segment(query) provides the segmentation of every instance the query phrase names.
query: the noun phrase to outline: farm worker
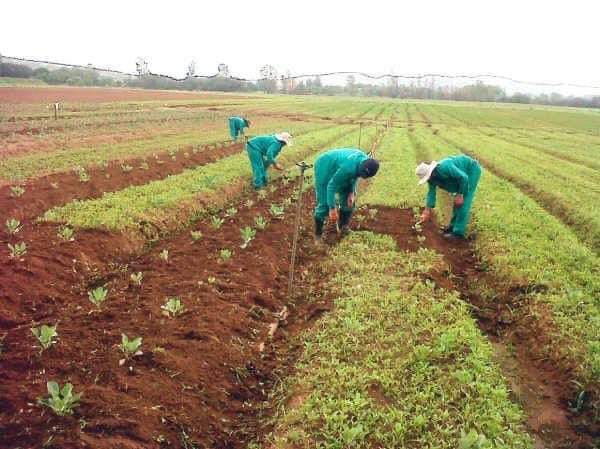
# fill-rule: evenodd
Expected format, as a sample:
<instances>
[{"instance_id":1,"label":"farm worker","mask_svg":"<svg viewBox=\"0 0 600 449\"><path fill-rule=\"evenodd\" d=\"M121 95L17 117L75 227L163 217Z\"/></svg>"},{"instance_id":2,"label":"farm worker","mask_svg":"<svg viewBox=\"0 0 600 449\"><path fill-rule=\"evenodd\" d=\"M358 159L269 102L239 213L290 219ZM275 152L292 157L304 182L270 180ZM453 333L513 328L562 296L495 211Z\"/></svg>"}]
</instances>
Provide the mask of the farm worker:
<instances>
[{"instance_id":1,"label":"farm worker","mask_svg":"<svg viewBox=\"0 0 600 449\"><path fill-rule=\"evenodd\" d=\"M421 185L427 182L429 187L426 200L426 207L421 216L421 221L425 222L431 219L431 211L436 205L436 189L439 187L451 193L455 194L452 218L449 224L444 230L444 237L452 239L464 239L474 197L481 174L480 163L466 155L458 155L445 158L438 162L422 163L416 167L416 174L419 179L418 184Z\"/></svg>"},{"instance_id":2,"label":"farm worker","mask_svg":"<svg viewBox=\"0 0 600 449\"><path fill-rule=\"evenodd\" d=\"M257 190L267 185L267 168L271 165L278 170L282 170L282 168L275 160L285 144L286 145L292 146L292 135L287 132L283 132L270 135L258 136L254 137L247 142L246 149L252 166L254 186Z\"/></svg>"},{"instance_id":3,"label":"farm worker","mask_svg":"<svg viewBox=\"0 0 600 449\"><path fill-rule=\"evenodd\" d=\"M231 137L234 141L237 140L238 136L244 134L244 128L250 127L250 121L241 117L233 116L228 119L229 121L229 128Z\"/></svg>"},{"instance_id":4,"label":"farm worker","mask_svg":"<svg viewBox=\"0 0 600 449\"><path fill-rule=\"evenodd\" d=\"M379 162L366 155L363 151L353 148L344 148L342 149L333 149L325 152L318 157L315 163L315 178L316 206L314 211L315 229L315 242L320 243L322 235L324 223L327 216L331 222L337 222L340 230L344 233L348 231L349 223L355 206L358 178L368 178L374 176L379 168Z\"/></svg>"}]
</instances>

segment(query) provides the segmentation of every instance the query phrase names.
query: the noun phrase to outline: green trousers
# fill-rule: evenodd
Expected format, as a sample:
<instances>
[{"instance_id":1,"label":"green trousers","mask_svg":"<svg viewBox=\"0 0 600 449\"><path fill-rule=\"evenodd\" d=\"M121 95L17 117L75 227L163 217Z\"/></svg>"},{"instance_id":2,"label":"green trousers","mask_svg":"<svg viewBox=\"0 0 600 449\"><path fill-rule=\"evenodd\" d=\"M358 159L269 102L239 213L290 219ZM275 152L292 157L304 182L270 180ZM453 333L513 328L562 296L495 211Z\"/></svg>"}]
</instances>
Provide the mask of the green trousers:
<instances>
[{"instance_id":1,"label":"green trousers","mask_svg":"<svg viewBox=\"0 0 600 449\"><path fill-rule=\"evenodd\" d=\"M246 148L251 165L253 174L253 184L256 189L259 189L266 186L268 182L267 171L267 167L263 157L261 153L257 150L253 148L246 144Z\"/></svg>"},{"instance_id":2,"label":"green trousers","mask_svg":"<svg viewBox=\"0 0 600 449\"><path fill-rule=\"evenodd\" d=\"M316 206L314 212L314 219L323 222L327 217L329 213L329 208L327 204L327 184L316 184ZM337 196L341 212L350 214L354 211L354 207L347 207L347 201L348 197L352 191L340 192Z\"/></svg>"},{"instance_id":3,"label":"green trousers","mask_svg":"<svg viewBox=\"0 0 600 449\"><path fill-rule=\"evenodd\" d=\"M471 208L481 174L481 168L479 164L474 164L467 174L469 179L469 193L464 196L464 204L460 207L454 206L451 220L449 225L452 230L451 232L464 237L466 234L467 227L470 217Z\"/></svg>"}]
</instances>

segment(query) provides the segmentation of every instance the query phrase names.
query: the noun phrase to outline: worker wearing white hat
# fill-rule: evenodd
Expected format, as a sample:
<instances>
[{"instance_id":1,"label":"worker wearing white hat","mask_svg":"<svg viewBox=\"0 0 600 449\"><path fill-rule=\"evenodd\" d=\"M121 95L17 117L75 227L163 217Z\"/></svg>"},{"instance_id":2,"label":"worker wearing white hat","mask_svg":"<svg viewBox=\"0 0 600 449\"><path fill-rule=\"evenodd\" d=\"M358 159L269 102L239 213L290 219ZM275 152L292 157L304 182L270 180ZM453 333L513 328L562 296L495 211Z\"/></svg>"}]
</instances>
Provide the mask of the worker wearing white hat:
<instances>
[{"instance_id":1,"label":"worker wearing white hat","mask_svg":"<svg viewBox=\"0 0 600 449\"><path fill-rule=\"evenodd\" d=\"M416 168L415 172L419 180L417 184L421 185L427 182L429 187L426 202L426 207L421 216L421 221L426 223L431 217L431 212L436 203L436 190L438 186L454 195L453 215L449 224L444 230L444 236L447 238L464 239L474 197L481 174L480 164L476 160L464 155L447 157L438 162L434 161L430 163L420 163Z\"/></svg>"},{"instance_id":2,"label":"worker wearing white hat","mask_svg":"<svg viewBox=\"0 0 600 449\"><path fill-rule=\"evenodd\" d=\"M267 168L271 165L278 170L282 170L282 167L276 162L276 158L285 145L291 146L293 137L289 132L280 132L272 135L258 136L251 139L247 143L246 148L252 167L254 188L259 189L267 185Z\"/></svg>"}]
</instances>

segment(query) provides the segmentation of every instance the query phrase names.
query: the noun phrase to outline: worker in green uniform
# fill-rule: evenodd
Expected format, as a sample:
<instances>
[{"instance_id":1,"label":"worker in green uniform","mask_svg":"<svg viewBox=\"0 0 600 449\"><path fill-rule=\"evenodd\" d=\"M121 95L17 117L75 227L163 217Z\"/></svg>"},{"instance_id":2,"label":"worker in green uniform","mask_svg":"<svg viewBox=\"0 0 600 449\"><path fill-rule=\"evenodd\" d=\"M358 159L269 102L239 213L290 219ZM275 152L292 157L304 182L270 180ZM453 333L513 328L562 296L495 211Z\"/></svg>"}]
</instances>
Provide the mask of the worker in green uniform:
<instances>
[{"instance_id":1,"label":"worker in green uniform","mask_svg":"<svg viewBox=\"0 0 600 449\"><path fill-rule=\"evenodd\" d=\"M236 141L239 136L244 134L244 128L250 127L250 121L241 117L233 116L228 119L229 123L229 127L230 133L232 140Z\"/></svg>"},{"instance_id":2,"label":"worker in green uniform","mask_svg":"<svg viewBox=\"0 0 600 449\"><path fill-rule=\"evenodd\" d=\"M267 185L267 168L272 165L276 170L282 170L282 167L276 162L276 158L285 145L292 146L292 135L287 132L283 132L270 135L258 136L254 137L247 142L246 148L252 167L254 188L259 189Z\"/></svg>"},{"instance_id":3,"label":"worker in green uniform","mask_svg":"<svg viewBox=\"0 0 600 449\"><path fill-rule=\"evenodd\" d=\"M429 187L426 200L426 207L421 216L421 222L425 222L431 219L431 212L436 203L436 189L439 187L454 195L454 202L452 218L449 224L444 230L444 237L451 239L464 239L469 218L472 204L481 174L481 165L474 159L465 155L447 157L438 162L424 163L419 164L416 169L416 174L419 179L419 185L427 182Z\"/></svg>"},{"instance_id":4,"label":"worker in green uniform","mask_svg":"<svg viewBox=\"0 0 600 449\"><path fill-rule=\"evenodd\" d=\"M363 151L353 148L344 148L342 149L333 149L325 152L318 157L315 163L315 178L316 206L314 211L315 229L315 240L318 244L322 237L324 222L328 216L331 222L337 222L340 230L346 233L355 206L358 178L368 178L374 176L379 168L379 162L366 155Z\"/></svg>"}]
</instances>

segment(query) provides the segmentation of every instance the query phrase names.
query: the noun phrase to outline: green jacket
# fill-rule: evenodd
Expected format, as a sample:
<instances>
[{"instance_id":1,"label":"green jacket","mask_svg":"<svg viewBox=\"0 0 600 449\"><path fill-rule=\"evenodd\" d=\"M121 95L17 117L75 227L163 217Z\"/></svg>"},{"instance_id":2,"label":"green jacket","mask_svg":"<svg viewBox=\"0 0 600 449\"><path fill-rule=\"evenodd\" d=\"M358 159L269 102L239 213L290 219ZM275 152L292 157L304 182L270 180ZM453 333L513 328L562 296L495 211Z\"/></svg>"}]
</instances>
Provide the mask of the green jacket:
<instances>
[{"instance_id":1,"label":"green jacket","mask_svg":"<svg viewBox=\"0 0 600 449\"><path fill-rule=\"evenodd\" d=\"M266 135L264 136L256 136L248 141L248 145L249 149L260 153L265 161L265 165L268 166L274 163L276 158L285 144L285 143L278 140L272 135Z\"/></svg>"},{"instance_id":2,"label":"green jacket","mask_svg":"<svg viewBox=\"0 0 600 449\"><path fill-rule=\"evenodd\" d=\"M478 165L477 161L465 155L459 155L450 157L440 160L428 182L429 189L427 194L426 205L429 209L435 207L436 201L436 189L439 187L451 193L457 193L465 196L468 195L471 187L469 181L469 175L473 167Z\"/></svg>"},{"instance_id":3,"label":"green jacket","mask_svg":"<svg viewBox=\"0 0 600 449\"><path fill-rule=\"evenodd\" d=\"M317 187L322 186L326 186L326 190L327 206L331 209L336 207L335 195L338 193L349 192L356 192L359 168L362 162L369 158L362 150L351 148L329 150L318 157L315 163L315 183Z\"/></svg>"}]
</instances>

